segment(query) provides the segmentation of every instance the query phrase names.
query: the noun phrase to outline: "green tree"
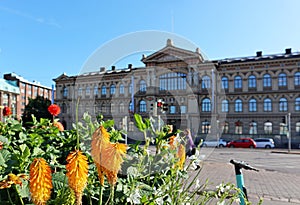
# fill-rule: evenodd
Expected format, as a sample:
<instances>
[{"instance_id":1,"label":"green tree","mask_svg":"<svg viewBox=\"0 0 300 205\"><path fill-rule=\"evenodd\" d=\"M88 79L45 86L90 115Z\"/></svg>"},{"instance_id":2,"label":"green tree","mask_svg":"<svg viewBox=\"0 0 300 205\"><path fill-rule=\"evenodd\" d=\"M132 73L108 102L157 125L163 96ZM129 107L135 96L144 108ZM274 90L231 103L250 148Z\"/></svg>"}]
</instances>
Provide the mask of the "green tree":
<instances>
[{"instance_id":1,"label":"green tree","mask_svg":"<svg viewBox=\"0 0 300 205\"><path fill-rule=\"evenodd\" d=\"M42 118L50 119L50 120L52 119L52 115L49 113L48 108L48 107L51 103L51 101L41 96L38 96L34 99L29 98L29 102L25 107L25 109L22 118L24 125L28 124L28 123L33 121L32 116L33 115L35 116L38 121Z\"/></svg>"}]
</instances>

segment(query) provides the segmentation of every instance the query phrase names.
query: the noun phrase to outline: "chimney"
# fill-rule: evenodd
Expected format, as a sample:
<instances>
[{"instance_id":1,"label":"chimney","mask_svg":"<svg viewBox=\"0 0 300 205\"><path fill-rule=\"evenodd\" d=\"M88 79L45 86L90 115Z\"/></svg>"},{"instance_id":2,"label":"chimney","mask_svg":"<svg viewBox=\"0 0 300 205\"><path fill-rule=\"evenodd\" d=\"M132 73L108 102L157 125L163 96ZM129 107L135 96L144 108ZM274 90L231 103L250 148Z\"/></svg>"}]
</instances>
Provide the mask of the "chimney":
<instances>
[{"instance_id":1,"label":"chimney","mask_svg":"<svg viewBox=\"0 0 300 205\"><path fill-rule=\"evenodd\" d=\"M115 70L115 66L112 66L111 69L113 72Z\"/></svg>"},{"instance_id":2,"label":"chimney","mask_svg":"<svg viewBox=\"0 0 300 205\"><path fill-rule=\"evenodd\" d=\"M104 72L105 71L105 67L100 67L100 72Z\"/></svg>"},{"instance_id":3,"label":"chimney","mask_svg":"<svg viewBox=\"0 0 300 205\"><path fill-rule=\"evenodd\" d=\"M261 57L262 55L262 51L257 51L256 53L256 57Z\"/></svg>"},{"instance_id":4,"label":"chimney","mask_svg":"<svg viewBox=\"0 0 300 205\"><path fill-rule=\"evenodd\" d=\"M286 48L285 50L285 54L291 54L292 53L292 49L290 48Z\"/></svg>"},{"instance_id":5,"label":"chimney","mask_svg":"<svg viewBox=\"0 0 300 205\"><path fill-rule=\"evenodd\" d=\"M128 68L131 69L132 68L132 64L128 64Z\"/></svg>"}]
</instances>

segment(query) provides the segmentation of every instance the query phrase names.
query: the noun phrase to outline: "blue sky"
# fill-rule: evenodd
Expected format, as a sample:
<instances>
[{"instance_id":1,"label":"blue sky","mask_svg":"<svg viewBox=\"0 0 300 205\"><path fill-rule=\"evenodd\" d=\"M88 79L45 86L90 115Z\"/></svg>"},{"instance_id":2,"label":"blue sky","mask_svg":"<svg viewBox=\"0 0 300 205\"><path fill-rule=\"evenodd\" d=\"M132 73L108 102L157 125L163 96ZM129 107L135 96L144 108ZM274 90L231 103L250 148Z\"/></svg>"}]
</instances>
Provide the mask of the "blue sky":
<instances>
[{"instance_id":1,"label":"blue sky","mask_svg":"<svg viewBox=\"0 0 300 205\"><path fill-rule=\"evenodd\" d=\"M88 58L98 49L112 40L129 33L151 30L173 33L191 41L204 52L209 59L216 59L254 55L256 51L262 50L264 54L282 53L285 48L291 48L295 51L300 51L300 25L299 20L300 0L256 0L246 1L240 0L218 1L190 0L184 1L172 0L135 1L131 0L123 1L105 1L93 0L89 1L73 0L32 1L0 0L0 75L11 72L15 72L29 80L36 80L49 87L54 83L52 79L65 72L69 75L77 75ZM131 62L135 67L141 57L141 53L139 56L131 57L122 61L124 67ZM166 45L162 43L161 48ZM123 67L119 62L118 66Z\"/></svg>"}]
</instances>

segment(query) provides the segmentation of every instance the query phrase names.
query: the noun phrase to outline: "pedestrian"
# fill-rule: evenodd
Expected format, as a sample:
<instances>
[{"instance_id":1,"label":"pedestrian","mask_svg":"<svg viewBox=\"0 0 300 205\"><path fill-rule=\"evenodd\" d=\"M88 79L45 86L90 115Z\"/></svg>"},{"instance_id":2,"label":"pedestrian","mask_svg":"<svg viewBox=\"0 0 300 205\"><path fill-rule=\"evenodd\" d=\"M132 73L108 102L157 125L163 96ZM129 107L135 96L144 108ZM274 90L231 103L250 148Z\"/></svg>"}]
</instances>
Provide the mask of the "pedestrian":
<instances>
[{"instance_id":1,"label":"pedestrian","mask_svg":"<svg viewBox=\"0 0 300 205\"><path fill-rule=\"evenodd\" d=\"M187 142L188 148L187 146L188 150L187 155L189 156L194 155L196 151L196 147L192 138L191 132L190 129L188 129L188 128L184 130L184 133L185 139Z\"/></svg>"},{"instance_id":2,"label":"pedestrian","mask_svg":"<svg viewBox=\"0 0 300 205\"><path fill-rule=\"evenodd\" d=\"M185 139L187 142L188 150L187 155L190 160L192 160L192 166L194 170L197 170L201 168L200 163L200 153L195 144L192 137L190 129L189 130L188 128L184 130Z\"/></svg>"}]
</instances>

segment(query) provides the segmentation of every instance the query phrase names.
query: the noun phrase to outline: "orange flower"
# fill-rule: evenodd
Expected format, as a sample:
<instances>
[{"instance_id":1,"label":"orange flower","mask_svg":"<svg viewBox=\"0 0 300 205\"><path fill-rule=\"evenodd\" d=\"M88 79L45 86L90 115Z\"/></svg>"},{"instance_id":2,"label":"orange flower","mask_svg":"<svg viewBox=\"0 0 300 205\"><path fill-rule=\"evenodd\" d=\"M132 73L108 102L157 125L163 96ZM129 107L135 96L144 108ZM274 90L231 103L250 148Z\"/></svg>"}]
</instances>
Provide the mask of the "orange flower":
<instances>
[{"instance_id":1,"label":"orange flower","mask_svg":"<svg viewBox=\"0 0 300 205\"><path fill-rule=\"evenodd\" d=\"M109 134L103 126L100 126L100 127L96 129L92 136L91 149L91 154L95 162L101 164L101 153L104 148L109 144L109 138L110 138Z\"/></svg>"},{"instance_id":2,"label":"orange flower","mask_svg":"<svg viewBox=\"0 0 300 205\"><path fill-rule=\"evenodd\" d=\"M67 173L65 174L67 175L70 188L75 192L76 199L77 205L81 205L82 203L82 193L86 185L88 177L88 160L86 156L82 154L81 150L78 150L71 152L68 156L66 160L68 164L66 166Z\"/></svg>"},{"instance_id":3,"label":"orange flower","mask_svg":"<svg viewBox=\"0 0 300 205\"><path fill-rule=\"evenodd\" d=\"M178 149L177 156L179 159L179 160L176 165L176 167L177 167L181 170L183 170L184 165L186 157L186 152L185 148L183 144L180 144L179 148Z\"/></svg>"},{"instance_id":4,"label":"orange flower","mask_svg":"<svg viewBox=\"0 0 300 205\"><path fill-rule=\"evenodd\" d=\"M64 126L59 122L55 121L53 124L53 126L57 127L59 130L60 131L64 131Z\"/></svg>"},{"instance_id":5,"label":"orange flower","mask_svg":"<svg viewBox=\"0 0 300 205\"><path fill-rule=\"evenodd\" d=\"M12 184L17 184L21 186L22 186L22 182L21 178L26 179L28 179L28 176L24 174L20 174L16 175L12 173L8 174L8 175L7 179L2 180L0 183L0 189L10 188Z\"/></svg>"},{"instance_id":6,"label":"orange flower","mask_svg":"<svg viewBox=\"0 0 300 205\"><path fill-rule=\"evenodd\" d=\"M51 170L46 161L42 158L35 158L33 162L31 163L30 168L30 191L32 200L34 204L39 205L44 205L49 200L51 193L51 189L53 188L52 183L52 181Z\"/></svg>"},{"instance_id":7,"label":"orange flower","mask_svg":"<svg viewBox=\"0 0 300 205\"><path fill-rule=\"evenodd\" d=\"M49 111L51 115L56 116L60 114L60 110L61 111L59 106L55 104L51 104L48 108L48 112Z\"/></svg>"},{"instance_id":8,"label":"orange flower","mask_svg":"<svg viewBox=\"0 0 300 205\"><path fill-rule=\"evenodd\" d=\"M169 140L170 149L173 150L177 147L177 143L175 139L177 137L173 135L173 136L170 137Z\"/></svg>"},{"instance_id":9,"label":"orange flower","mask_svg":"<svg viewBox=\"0 0 300 205\"><path fill-rule=\"evenodd\" d=\"M8 116L12 114L11 109L9 107L5 106L3 109L3 116Z\"/></svg>"},{"instance_id":10,"label":"orange flower","mask_svg":"<svg viewBox=\"0 0 300 205\"><path fill-rule=\"evenodd\" d=\"M104 171L108 179L108 182L112 185L114 185L116 183L117 179L117 174L121 168L121 164L123 163L123 157L124 157L126 153L127 146L126 144L114 143L110 143L104 151L103 153L104 165L105 169Z\"/></svg>"},{"instance_id":11,"label":"orange flower","mask_svg":"<svg viewBox=\"0 0 300 205\"><path fill-rule=\"evenodd\" d=\"M109 134L103 126L100 126L100 127L96 129L92 136L91 149L91 154L95 163L97 167L98 175L100 182L101 185L104 186L104 173L103 160L102 153L106 148L109 144L109 138L110 138Z\"/></svg>"}]
</instances>

